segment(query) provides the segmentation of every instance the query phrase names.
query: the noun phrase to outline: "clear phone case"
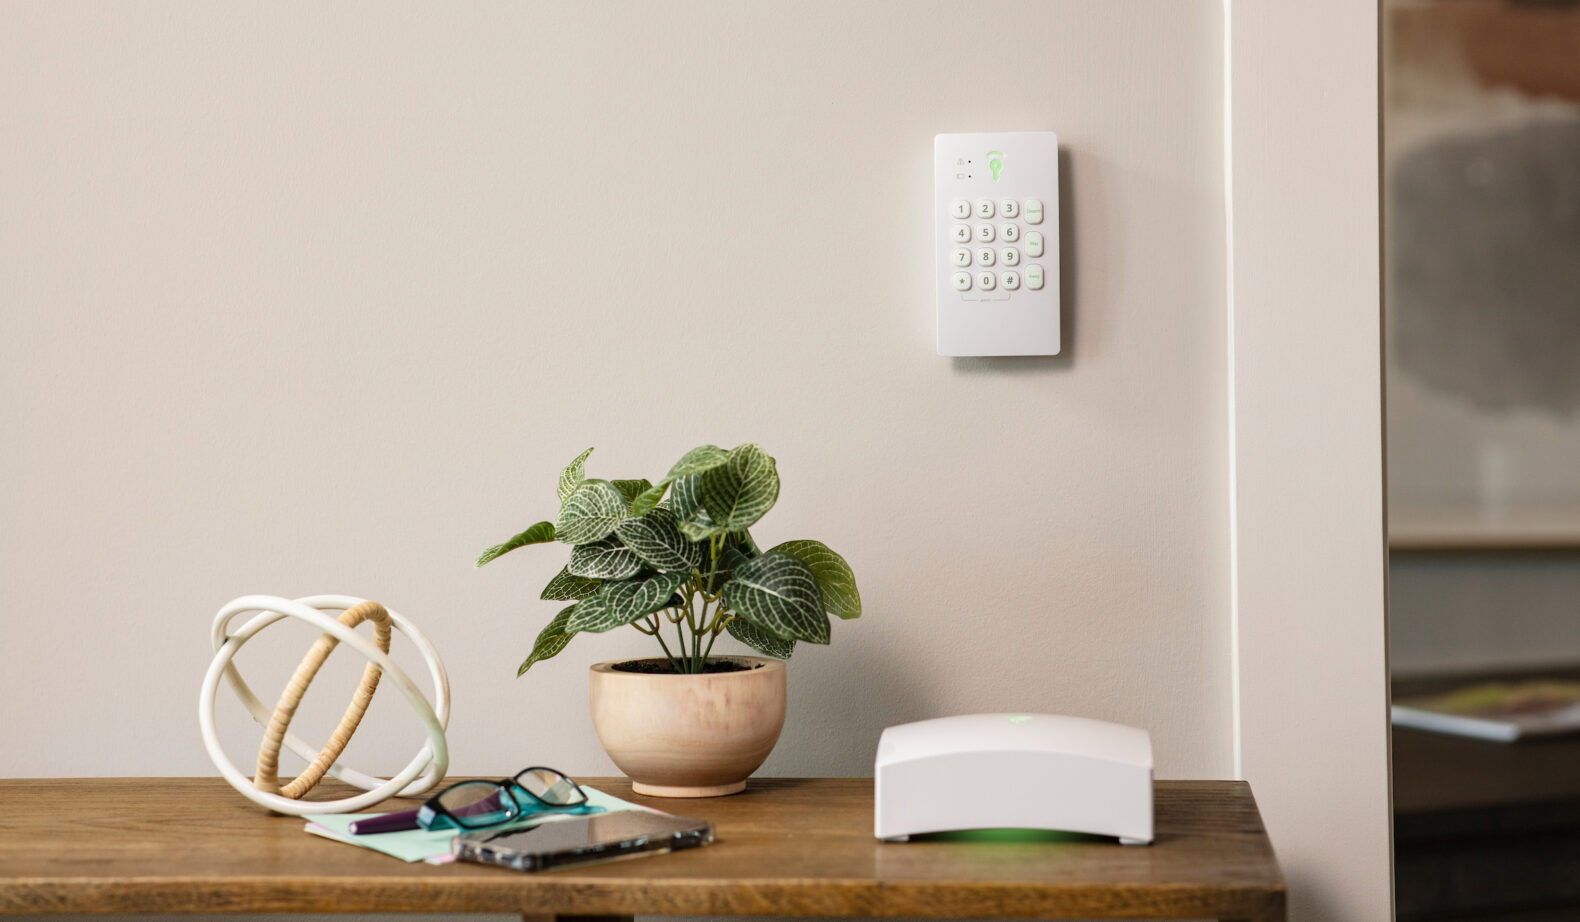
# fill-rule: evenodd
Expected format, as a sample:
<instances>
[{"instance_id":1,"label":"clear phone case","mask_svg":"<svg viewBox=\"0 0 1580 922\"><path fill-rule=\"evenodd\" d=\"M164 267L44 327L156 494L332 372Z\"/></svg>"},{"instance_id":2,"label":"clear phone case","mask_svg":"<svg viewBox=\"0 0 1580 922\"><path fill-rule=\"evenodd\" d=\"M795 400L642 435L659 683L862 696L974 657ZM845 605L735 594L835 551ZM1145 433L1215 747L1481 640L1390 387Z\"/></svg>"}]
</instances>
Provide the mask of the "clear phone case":
<instances>
[{"instance_id":1,"label":"clear phone case","mask_svg":"<svg viewBox=\"0 0 1580 922\"><path fill-rule=\"evenodd\" d=\"M521 871L535 871L620 858L635 855L660 853L709 844L715 839L713 825L705 821L642 811L622 811L548 822L524 829L501 832L482 830L455 836L451 850L460 860L499 865Z\"/></svg>"}]
</instances>

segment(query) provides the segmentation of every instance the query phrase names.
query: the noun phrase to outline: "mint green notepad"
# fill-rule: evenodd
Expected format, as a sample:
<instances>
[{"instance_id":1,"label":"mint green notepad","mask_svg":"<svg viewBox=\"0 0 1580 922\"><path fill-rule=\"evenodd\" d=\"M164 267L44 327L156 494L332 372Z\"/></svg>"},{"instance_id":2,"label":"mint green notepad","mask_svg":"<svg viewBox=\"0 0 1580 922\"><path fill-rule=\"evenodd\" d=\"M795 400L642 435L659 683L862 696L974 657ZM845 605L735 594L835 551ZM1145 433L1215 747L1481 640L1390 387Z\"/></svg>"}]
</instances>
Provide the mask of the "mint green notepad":
<instances>
[{"instance_id":1,"label":"mint green notepad","mask_svg":"<svg viewBox=\"0 0 1580 922\"><path fill-rule=\"evenodd\" d=\"M303 818L308 821L305 827L307 832L337 841L375 850L407 862L425 861L436 864L452 861L451 841L457 833L455 829L427 830L420 829L357 836L349 833L348 828L352 822L381 815L377 813L354 814L306 814ZM584 787L590 806L603 808L604 812L650 809L612 796L591 787ZM519 823L497 827L498 831L507 831L515 826L523 827L572 818L575 814L551 814L526 818Z\"/></svg>"}]
</instances>

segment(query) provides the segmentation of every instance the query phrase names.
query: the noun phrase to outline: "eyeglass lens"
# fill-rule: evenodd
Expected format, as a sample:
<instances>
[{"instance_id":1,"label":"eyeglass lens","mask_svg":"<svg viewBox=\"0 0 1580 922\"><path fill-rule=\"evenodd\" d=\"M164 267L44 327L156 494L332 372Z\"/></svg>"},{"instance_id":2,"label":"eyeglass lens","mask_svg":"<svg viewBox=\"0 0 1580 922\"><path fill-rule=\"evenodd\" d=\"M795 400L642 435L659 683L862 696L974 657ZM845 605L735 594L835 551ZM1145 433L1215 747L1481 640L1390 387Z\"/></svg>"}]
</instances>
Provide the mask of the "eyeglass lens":
<instances>
[{"instance_id":1,"label":"eyeglass lens","mask_svg":"<svg viewBox=\"0 0 1580 922\"><path fill-rule=\"evenodd\" d=\"M438 801L461 826L486 826L502 822L516 815L519 811L514 801L504 789L494 782L475 781L458 784L438 795Z\"/></svg>"},{"instance_id":2,"label":"eyeglass lens","mask_svg":"<svg viewBox=\"0 0 1580 922\"><path fill-rule=\"evenodd\" d=\"M570 779L555 771L543 768L530 768L515 776L515 782L531 794L547 804L559 806L575 805L584 801L587 797Z\"/></svg>"}]
</instances>

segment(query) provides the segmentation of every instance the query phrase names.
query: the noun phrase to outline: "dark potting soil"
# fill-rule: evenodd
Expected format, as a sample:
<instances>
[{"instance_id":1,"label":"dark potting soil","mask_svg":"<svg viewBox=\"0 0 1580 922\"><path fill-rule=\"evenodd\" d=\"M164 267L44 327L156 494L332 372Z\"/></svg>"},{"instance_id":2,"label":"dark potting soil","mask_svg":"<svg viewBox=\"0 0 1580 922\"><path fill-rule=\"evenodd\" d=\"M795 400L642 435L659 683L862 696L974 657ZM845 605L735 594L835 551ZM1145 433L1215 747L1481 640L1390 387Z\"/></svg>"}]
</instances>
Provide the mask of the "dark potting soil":
<instances>
[{"instance_id":1,"label":"dark potting soil","mask_svg":"<svg viewBox=\"0 0 1580 922\"><path fill-rule=\"evenodd\" d=\"M636 660L616 663L609 667L616 671L646 674L677 674L666 661ZM704 674L739 672L762 668L760 663L750 664L729 660L710 660L704 666Z\"/></svg>"}]
</instances>

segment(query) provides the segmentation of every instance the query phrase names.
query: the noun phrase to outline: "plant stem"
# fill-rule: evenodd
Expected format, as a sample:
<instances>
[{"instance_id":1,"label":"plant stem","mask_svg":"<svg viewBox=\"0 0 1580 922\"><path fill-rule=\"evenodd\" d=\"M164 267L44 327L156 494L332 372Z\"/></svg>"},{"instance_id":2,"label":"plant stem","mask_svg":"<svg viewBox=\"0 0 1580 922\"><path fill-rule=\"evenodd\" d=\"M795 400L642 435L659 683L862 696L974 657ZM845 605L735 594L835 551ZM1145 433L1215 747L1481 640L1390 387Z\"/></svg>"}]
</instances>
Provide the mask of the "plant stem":
<instances>
[{"instance_id":1,"label":"plant stem","mask_svg":"<svg viewBox=\"0 0 1580 922\"><path fill-rule=\"evenodd\" d=\"M704 650L703 657L705 661L707 657L711 652L711 648L719 633L719 629L715 629L711 634L706 649Z\"/></svg>"},{"instance_id":2,"label":"plant stem","mask_svg":"<svg viewBox=\"0 0 1580 922\"><path fill-rule=\"evenodd\" d=\"M676 620L677 640L680 658L685 663L688 659L685 643L685 634L684 629L680 626L680 622ZM689 672L690 670L684 670L677 668L676 672Z\"/></svg>"},{"instance_id":3,"label":"plant stem","mask_svg":"<svg viewBox=\"0 0 1580 922\"><path fill-rule=\"evenodd\" d=\"M682 671L679 664L665 642L660 631L661 625L658 620L657 615L655 613L652 635L657 638L673 670L678 674Z\"/></svg>"}]
</instances>

